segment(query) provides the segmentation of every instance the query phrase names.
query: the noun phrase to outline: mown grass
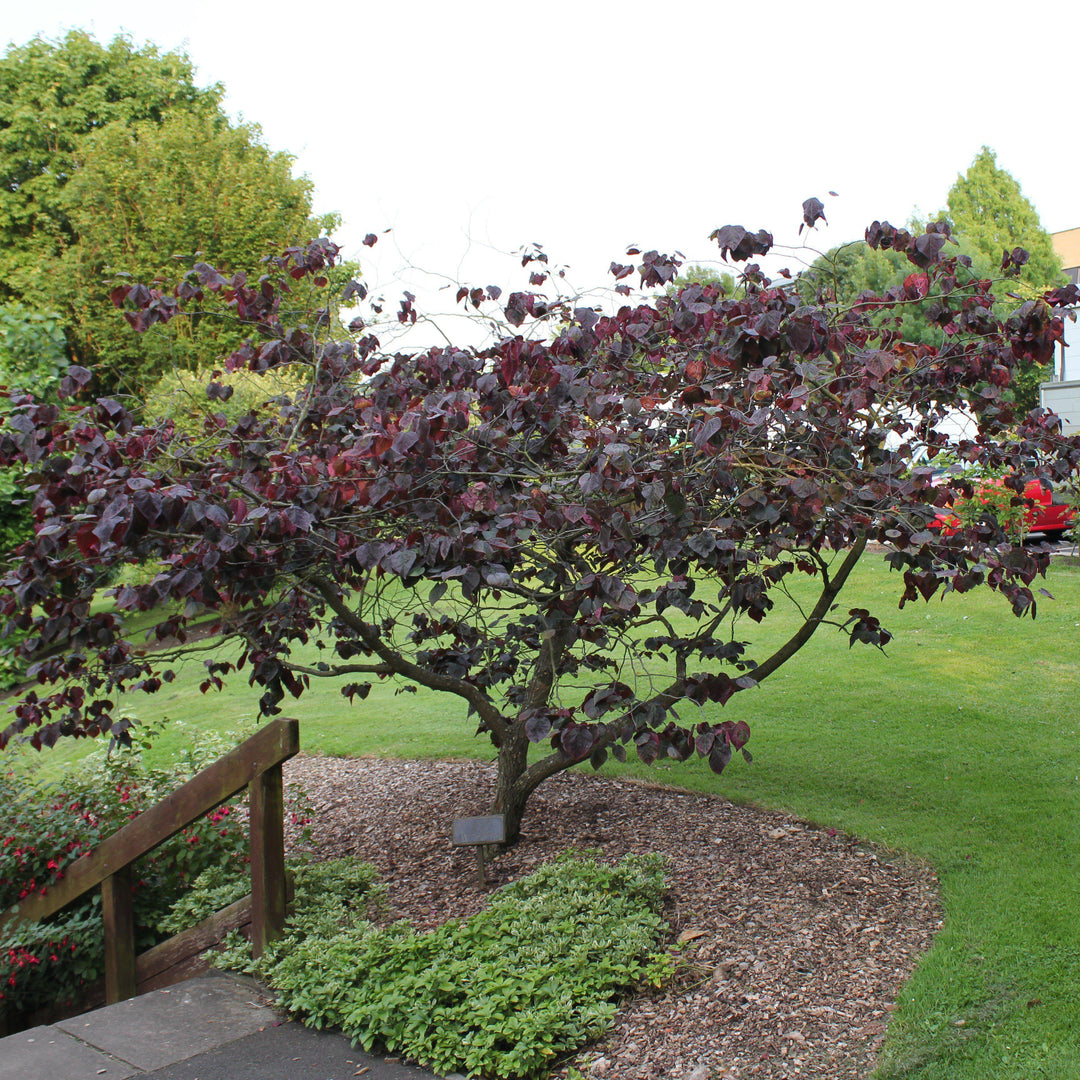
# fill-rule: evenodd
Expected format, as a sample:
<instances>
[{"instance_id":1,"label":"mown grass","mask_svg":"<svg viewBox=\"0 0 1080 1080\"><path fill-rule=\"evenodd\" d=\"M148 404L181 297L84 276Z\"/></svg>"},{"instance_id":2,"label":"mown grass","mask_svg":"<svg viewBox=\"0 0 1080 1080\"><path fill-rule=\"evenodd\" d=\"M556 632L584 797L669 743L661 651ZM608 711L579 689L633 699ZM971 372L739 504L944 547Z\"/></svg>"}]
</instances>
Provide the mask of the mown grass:
<instances>
[{"instance_id":1,"label":"mown grass","mask_svg":"<svg viewBox=\"0 0 1080 1080\"><path fill-rule=\"evenodd\" d=\"M1076 1078L1080 1073L1080 777L1077 646L1080 642L1080 572L1055 567L1047 586L1057 599L1041 601L1038 620L1017 621L990 595L976 594L908 608L886 620L898 636L885 657L865 651L846 657L846 644L820 637L757 692L757 705L735 698L753 726L754 765L731 767L717 782L690 769L681 776L685 786L722 791L733 799L782 808L927 860L940 872L946 925L900 998L878 1076L927 1080L987 1080L1005 1077ZM872 560L865 560L849 600L884 611L889 574Z\"/></svg>"},{"instance_id":2,"label":"mown grass","mask_svg":"<svg viewBox=\"0 0 1080 1080\"><path fill-rule=\"evenodd\" d=\"M863 558L842 605L870 607L897 636L886 656L824 629L795 659L758 689L737 695L721 714L751 723L754 763L736 760L719 779L700 763L628 764L619 771L725 795L739 802L781 808L928 861L939 871L946 917L944 928L900 998L878 1072L882 1080L988 1080L1009 1077L1073 1079L1080 1075L1080 780L1077 647L1080 642L1080 570L1056 564L1046 585L1056 599L1040 599L1038 619L1015 620L999 597L981 592L896 610L898 579L873 555ZM399 694L379 684L365 702L349 707L329 680L285 709L301 719L305 751L416 757L493 756L456 703L431 694ZM203 729L229 729L253 719L258 693L238 683L222 694L200 695L201 664L195 660L164 693L130 703L139 717L185 721L162 735L158 749L166 754ZM787 625L778 613L768 621L762 647L781 638ZM45 758L56 769L74 750Z\"/></svg>"}]
</instances>

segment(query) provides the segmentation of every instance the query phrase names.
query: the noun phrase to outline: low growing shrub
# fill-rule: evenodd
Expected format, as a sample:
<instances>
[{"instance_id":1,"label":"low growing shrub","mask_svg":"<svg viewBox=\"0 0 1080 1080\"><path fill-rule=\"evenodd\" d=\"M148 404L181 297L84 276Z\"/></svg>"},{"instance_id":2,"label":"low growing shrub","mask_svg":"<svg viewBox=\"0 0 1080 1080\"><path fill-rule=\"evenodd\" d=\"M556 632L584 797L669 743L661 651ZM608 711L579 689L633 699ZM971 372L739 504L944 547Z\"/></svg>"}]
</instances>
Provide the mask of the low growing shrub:
<instances>
[{"instance_id":1,"label":"low growing shrub","mask_svg":"<svg viewBox=\"0 0 1080 1080\"><path fill-rule=\"evenodd\" d=\"M671 969L671 959L659 949L666 928L659 911L665 886L661 856L629 856L613 867L570 852L524 879L498 890L485 910L464 921L451 921L431 933L418 934L404 921L379 928L325 884L301 906L286 935L259 964L246 966L278 990L284 1006L316 1027L337 1026L368 1051L378 1044L442 1073L460 1070L472 1076L532 1077L544 1074L557 1057L601 1036L611 1024L619 997L643 981L660 985Z\"/></svg>"},{"instance_id":2,"label":"low growing shrub","mask_svg":"<svg viewBox=\"0 0 1080 1080\"><path fill-rule=\"evenodd\" d=\"M246 874L228 866L210 866L194 878L190 889L177 899L170 909L156 923L156 928L162 936L167 937L181 932L247 895L250 890L250 879Z\"/></svg>"},{"instance_id":3,"label":"low growing shrub","mask_svg":"<svg viewBox=\"0 0 1080 1080\"><path fill-rule=\"evenodd\" d=\"M76 859L91 849L106 833L99 818L67 792L41 789L27 783L25 778L9 772L0 774L0 803L5 809L6 822L0 837L0 912L36 892L43 892ZM87 898L42 923L13 925L0 931L0 1006L26 1012L48 1004L74 1000L81 986L102 974L104 949L99 895Z\"/></svg>"},{"instance_id":4,"label":"low growing shrub","mask_svg":"<svg viewBox=\"0 0 1080 1080\"><path fill-rule=\"evenodd\" d=\"M232 738L203 733L172 764L161 767L149 766L145 753L156 729L140 725L131 728L132 746L96 751L77 763L56 784L40 785L12 772L0 775L0 803L5 809L5 824L0 834L0 912L59 879L69 864L236 745ZM240 797L214 809L133 865L133 901L138 949L146 948L197 921L249 891L247 823ZM50 918L34 924L16 923L0 931L0 1004L21 1013L77 1000L81 989L104 973L104 954L99 895L96 890ZM184 901L197 881L203 881L207 895ZM294 814L308 812L293 792ZM219 892L227 892L231 898L210 908Z\"/></svg>"}]
</instances>

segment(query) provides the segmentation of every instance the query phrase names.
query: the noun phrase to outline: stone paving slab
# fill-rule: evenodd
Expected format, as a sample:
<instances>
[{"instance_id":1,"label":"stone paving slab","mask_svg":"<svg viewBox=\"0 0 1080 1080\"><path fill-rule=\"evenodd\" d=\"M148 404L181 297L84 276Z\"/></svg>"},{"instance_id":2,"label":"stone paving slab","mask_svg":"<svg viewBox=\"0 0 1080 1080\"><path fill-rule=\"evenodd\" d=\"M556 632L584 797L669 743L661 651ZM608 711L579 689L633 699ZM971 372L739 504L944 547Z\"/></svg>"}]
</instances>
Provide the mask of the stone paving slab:
<instances>
[{"instance_id":1,"label":"stone paving slab","mask_svg":"<svg viewBox=\"0 0 1080 1080\"><path fill-rule=\"evenodd\" d=\"M136 1067L104 1053L53 1027L37 1027L0 1039L0 1080L127 1080L141 1073Z\"/></svg>"},{"instance_id":2,"label":"stone paving slab","mask_svg":"<svg viewBox=\"0 0 1080 1080\"><path fill-rule=\"evenodd\" d=\"M149 1071L179 1062L279 1022L279 1016L275 1010L260 1000L255 987L223 975L210 975L186 981L169 988L142 995L60 1022L54 1026L69 1035L142 1071Z\"/></svg>"},{"instance_id":3,"label":"stone paving slab","mask_svg":"<svg viewBox=\"0 0 1080 1080\"><path fill-rule=\"evenodd\" d=\"M391 1059L373 1058L352 1047L348 1039L338 1032L321 1032L306 1028L293 1020L243 1038L182 1062L151 1073L140 1073L138 1080L358 1080L430 1080L433 1074Z\"/></svg>"},{"instance_id":4,"label":"stone paving slab","mask_svg":"<svg viewBox=\"0 0 1080 1080\"><path fill-rule=\"evenodd\" d=\"M433 1074L391 1058L372 1057L354 1049L340 1032L318 1032L286 1019L267 1003L255 982L218 973L190 980L57 1023L0 1039L0 1080L355 1080L434 1080Z\"/></svg>"}]
</instances>

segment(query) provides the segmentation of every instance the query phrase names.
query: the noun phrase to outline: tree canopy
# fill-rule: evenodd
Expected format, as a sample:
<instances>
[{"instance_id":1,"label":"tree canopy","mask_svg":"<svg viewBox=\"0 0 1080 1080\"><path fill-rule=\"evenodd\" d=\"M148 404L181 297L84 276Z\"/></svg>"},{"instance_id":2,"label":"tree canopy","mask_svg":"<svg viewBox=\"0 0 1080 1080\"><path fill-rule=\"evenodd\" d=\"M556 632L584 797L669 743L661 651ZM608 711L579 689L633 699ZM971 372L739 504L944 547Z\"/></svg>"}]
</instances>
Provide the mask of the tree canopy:
<instances>
[{"instance_id":1,"label":"tree canopy","mask_svg":"<svg viewBox=\"0 0 1080 1080\"><path fill-rule=\"evenodd\" d=\"M217 86L202 90L195 86L192 64L180 53L161 54L151 45L137 50L128 38L120 37L104 47L83 31L72 31L59 43L37 38L0 58L0 264L0 295L17 299L36 292L42 264L58 257L78 235L71 225L63 191L76 169L84 136L114 123L160 122L170 113L181 111L217 115L222 91Z\"/></svg>"},{"instance_id":2,"label":"tree canopy","mask_svg":"<svg viewBox=\"0 0 1080 1080\"><path fill-rule=\"evenodd\" d=\"M1044 360L1062 334L1062 311L1080 298L1074 285L1026 302L1001 321L988 281L963 283L945 224L918 235L876 221L866 232L869 247L900 252L911 268L901 295L866 298L859 305L811 302L747 264L735 296L697 283L665 296L679 263L654 250L611 265L623 306L600 311L559 296L557 277L532 269L528 290L461 287L458 298L506 319L505 336L486 348L445 346L390 356L360 316L344 339L324 314L292 322L284 291L307 277L324 281L337 253L328 240L289 250L258 285L200 263L170 290L136 284L113 295L140 329L197 314L212 295L257 335L223 361L229 370L306 372L305 385L270 409L208 421L197 435L108 398L59 406L22 399L0 446L0 460L33 467L35 535L0 581L0 609L21 633L39 686L18 702L3 741L25 733L39 747L67 736L126 731L115 709L119 690L155 692L171 679L191 621L212 611L219 632L242 642L239 659L207 659L204 692L241 677L262 688L261 710L270 715L318 679L338 679L348 701L363 700L375 679L454 694L499 752L494 804L514 837L530 793L546 778L575 765L635 753L643 760L703 758L719 773L750 738L744 701L826 624L842 628L849 643L884 647L891 636L871 611L838 604L847 577L871 540L883 545L903 603L986 585L1017 615L1036 613L1035 578L1048 567L1048 549L1014 545L989 516L947 536L933 526L938 509L974 488L965 471L940 484L920 462L948 442L935 425L961 404L977 417L978 432L952 449L965 461L1011 470L1006 483L1019 497L1030 474L1058 484L1080 463L1080 440L1063 438L1052 415L1018 416L1006 393L1019 365ZM816 600L798 607L791 636L777 648L754 645L754 628L788 600L793 578L814 582ZM723 256L743 263L771 248L771 234L728 225L713 233ZM942 334L938 346L908 344L889 315L922 300ZM91 606L103 571L150 562L160 570L150 582L114 586L112 610ZM125 612L160 611L154 637L168 649L150 652L123 636ZM91 373L71 368L63 389L75 396ZM227 398L230 387L216 379L206 389L211 402ZM414 299L406 293L396 318L415 321ZM343 296L352 305L366 294L354 281ZM530 762L530 744L548 749ZM642 294L625 281L636 271Z\"/></svg>"},{"instance_id":3,"label":"tree canopy","mask_svg":"<svg viewBox=\"0 0 1080 1080\"><path fill-rule=\"evenodd\" d=\"M1002 281L998 291L1019 292L1024 299L1066 283L1049 234L1045 231L1032 204L1025 198L1015 177L997 165L995 153L984 145L964 175L959 175L948 194L946 206L934 217L949 224L951 238L970 265L958 267L965 282L983 279L1001 281L1003 255L1019 247L1028 253L1027 260L1009 282ZM861 242L836 246L815 261L800 282L800 292L809 297L819 289L842 303L853 303L864 290L877 294L900 289L911 268L901 252L871 248ZM912 344L939 345L942 340L940 325L927 318L922 304L908 304L901 312L904 338ZM1027 410L1038 404L1038 383L1045 369L1025 367L1014 381L1012 392L1019 406ZM906 227L913 233L922 232L928 223L914 218ZM1006 314L1012 301L1003 296L998 314Z\"/></svg>"},{"instance_id":4,"label":"tree canopy","mask_svg":"<svg viewBox=\"0 0 1080 1080\"><path fill-rule=\"evenodd\" d=\"M257 127L231 124L221 109L221 87L197 88L190 62L181 53L161 53L151 44L138 49L123 36L104 46L75 30L56 43L37 38L0 59L0 295L57 311L63 319L70 350L80 363L94 371L104 389L142 390L166 368L198 366L238 345L221 323L139 337L119 318L108 301L109 279L124 272L145 281L175 273L174 257L212 257L223 269L257 268L260 256L318 235L337 224L335 217L312 218L310 181L292 176L292 157L268 150Z\"/></svg>"}]
</instances>

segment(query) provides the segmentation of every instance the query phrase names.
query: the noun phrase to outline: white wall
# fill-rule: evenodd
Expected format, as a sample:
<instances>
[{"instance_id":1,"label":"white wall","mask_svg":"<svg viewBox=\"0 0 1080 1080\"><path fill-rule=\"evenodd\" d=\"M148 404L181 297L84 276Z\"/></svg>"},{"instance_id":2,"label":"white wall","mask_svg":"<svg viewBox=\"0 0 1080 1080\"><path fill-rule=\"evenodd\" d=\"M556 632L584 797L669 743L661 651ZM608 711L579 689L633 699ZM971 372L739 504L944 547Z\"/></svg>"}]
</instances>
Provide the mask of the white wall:
<instances>
[{"instance_id":1,"label":"white wall","mask_svg":"<svg viewBox=\"0 0 1080 1080\"><path fill-rule=\"evenodd\" d=\"M1046 382L1040 384L1040 402L1043 406L1056 412L1063 419L1063 430L1066 435L1080 432L1080 378L1059 382ZM1080 352L1077 356L1077 366L1080 367ZM1080 340L1080 332L1076 337Z\"/></svg>"},{"instance_id":2,"label":"white wall","mask_svg":"<svg viewBox=\"0 0 1080 1080\"><path fill-rule=\"evenodd\" d=\"M1080 380L1080 319L1076 322L1066 319L1065 324L1065 339L1067 343L1055 359L1055 378L1062 369L1062 362L1064 362L1064 381Z\"/></svg>"}]
</instances>

